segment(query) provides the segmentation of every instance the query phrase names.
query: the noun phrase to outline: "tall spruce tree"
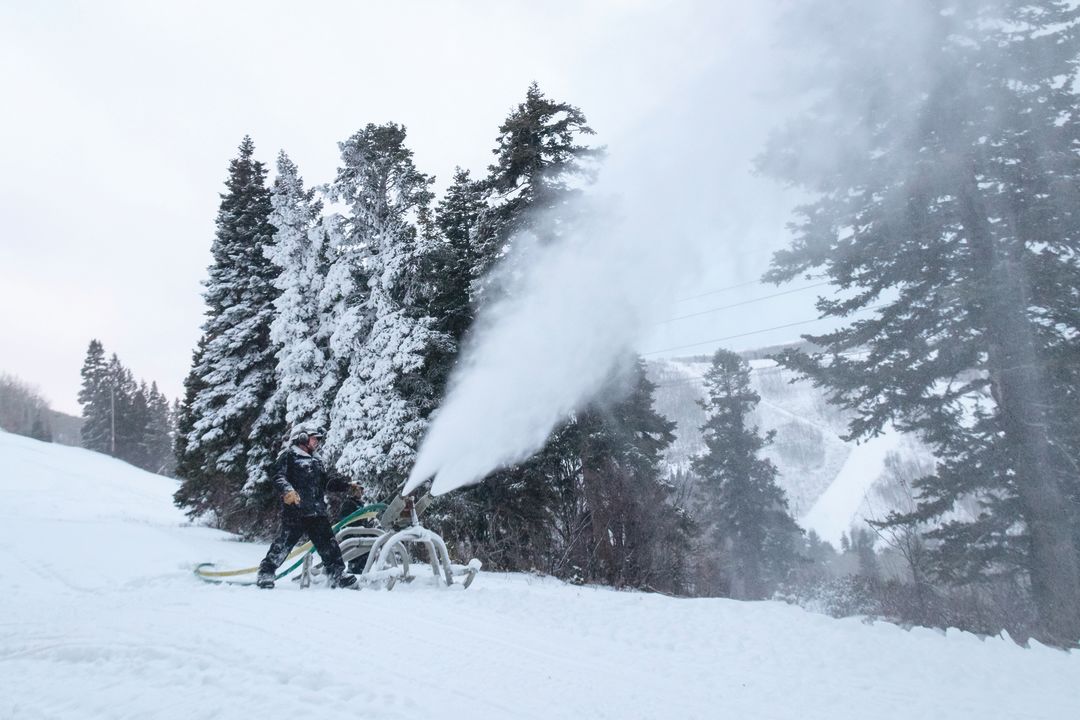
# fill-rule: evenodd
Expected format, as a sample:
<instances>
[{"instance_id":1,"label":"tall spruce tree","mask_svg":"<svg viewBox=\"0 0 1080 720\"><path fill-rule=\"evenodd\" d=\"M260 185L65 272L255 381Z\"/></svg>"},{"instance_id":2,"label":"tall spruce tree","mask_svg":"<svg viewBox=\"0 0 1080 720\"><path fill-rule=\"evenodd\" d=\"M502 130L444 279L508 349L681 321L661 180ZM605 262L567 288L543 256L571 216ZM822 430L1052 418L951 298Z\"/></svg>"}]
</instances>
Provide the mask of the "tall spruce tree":
<instances>
[{"instance_id":1,"label":"tall spruce tree","mask_svg":"<svg viewBox=\"0 0 1080 720\"><path fill-rule=\"evenodd\" d=\"M264 411L274 390L275 349L270 340L270 326L274 313L276 269L267 256L275 230L269 219L272 208L264 164L254 159L254 143L246 136L240 145L238 157L231 161L216 221L216 232L204 298L207 304L207 319L203 327L204 337L193 373L199 380L186 385L195 389L184 424L189 429L177 464L186 474L176 500L200 512L213 509L221 523L231 528L249 522L253 513L263 508L243 493L244 487L263 478L278 446L283 427Z\"/></svg>"},{"instance_id":2,"label":"tall spruce tree","mask_svg":"<svg viewBox=\"0 0 1080 720\"><path fill-rule=\"evenodd\" d=\"M701 524L708 526L719 545L730 594L740 599L760 599L768 597L788 577L797 559L796 547L801 531L789 514L786 496L776 481L777 469L769 460L759 456L760 452L772 439L772 433L762 436L756 427L748 426L747 418L761 398L750 386L750 366L735 353L722 349L716 351L704 379L706 396L702 404L707 420L701 429L706 451L692 462L692 467L704 487L707 516Z\"/></svg>"},{"instance_id":3,"label":"tall spruce tree","mask_svg":"<svg viewBox=\"0 0 1080 720\"><path fill-rule=\"evenodd\" d=\"M369 125L341 144L342 164L329 196L347 206L348 213L340 222L345 248L332 259L339 271L334 274L335 292L349 294L341 298L340 313L328 318L334 357L345 373L333 399L327 445L339 471L363 480L378 493L388 496L406 479L429 414L437 402L429 371L437 356L449 351L448 337L436 330L434 320L423 311L429 300L419 271L432 249L428 235L417 229L431 201L430 178L417 170L405 142L405 128L392 124Z\"/></svg>"},{"instance_id":4,"label":"tall spruce tree","mask_svg":"<svg viewBox=\"0 0 1080 720\"><path fill-rule=\"evenodd\" d=\"M687 514L672 502L674 486L667 482L662 467L663 452L673 441L675 424L658 414L653 407L654 384L647 379L644 361L638 357L624 380L628 388L613 387L606 401L594 404L576 415L575 421L580 461L580 499L588 517L589 542L580 546L588 549L584 562L590 578L618 586L631 586L679 593L686 590L685 565L689 548L690 523Z\"/></svg>"},{"instance_id":5,"label":"tall spruce tree","mask_svg":"<svg viewBox=\"0 0 1080 720\"><path fill-rule=\"evenodd\" d=\"M106 366L106 384L109 394L108 398L110 413L110 445L109 454L130 461L131 452L130 448L132 441L136 439L136 431L130 420L131 410L137 385L131 372L121 362L117 354L113 352Z\"/></svg>"},{"instance_id":6,"label":"tall spruce tree","mask_svg":"<svg viewBox=\"0 0 1080 720\"><path fill-rule=\"evenodd\" d=\"M504 265L498 274L491 271L510 257L518 233L532 233L541 243L555 243L575 212L574 201L593 178L603 150L586 145L583 139L594 133L580 109L568 103L551 100L533 83L527 90L525 100L516 106L499 128L493 153L496 158L481 185L468 185L463 177L456 187L460 197L441 206L437 218L444 234L457 233L458 243L468 234L465 275L470 280L469 308L459 313L471 322L476 311L506 293L515 291L504 282L515 274ZM480 485L452 498L453 510L473 531L461 530L464 535L475 537L499 558L506 558L499 567L551 569L555 552L550 527L557 508L580 503L573 489L579 482L580 441L569 417L563 426L555 430L545 447L530 460L495 473Z\"/></svg>"},{"instance_id":7,"label":"tall spruce tree","mask_svg":"<svg viewBox=\"0 0 1080 720\"><path fill-rule=\"evenodd\" d=\"M913 6L897 1L871 4L817 2L798 23L815 16L822 27L849 26L850 18L870 18L856 33L816 34L825 64L815 107L773 140L761 163L765 171L812 192L816 198L799 209L792 249L777 254L769 278L780 282L810 271L822 272L847 294L817 304L824 316L850 319L837 331L809 338L824 348L819 353L788 353L783 361L829 389L833 400L857 412L851 436L873 436L888 422L925 436L940 458L936 474L921 481L915 521L939 521L932 533L939 573L959 582L1015 568L1029 577L1043 636L1065 642L1080 640L1080 562L1077 550L1077 355L1080 230L1080 156L1076 151L1080 122L1074 84L1080 47L1078 11L1072 3L981 0ZM922 28L905 57L887 39L900 25L881 22L883 8L916 21L906 26ZM940 521L963 498L977 497L983 509L974 520ZM818 141L838 137L851 139L827 155Z\"/></svg>"},{"instance_id":8,"label":"tall spruce tree","mask_svg":"<svg viewBox=\"0 0 1080 720\"><path fill-rule=\"evenodd\" d=\"M497 161L489 167L485 183L488 194L487 207L479 215L473 237L473 301L480 302L491 290L496 277L489 272L497 263L511 255L514 238L520 233L531 233L542 243L557 242L560 233L559 228L569 222L575 211L573 203L579 196L583 187L594 179L603 150L583 143L583 137L595 134L580 109L568 103L551 100L533 82L527 91L525 100L514 109L500 127L493 152ZM510 277L513 273L501 273L499 279Z\"/></svg>"},{"instance_id":9,"label":"tall spruce tree","mask_svg":"<svg viewBox=\"0 0 1080 720\"><path fill-rule=\"evenodd\" d=\"M328 370L327 339L319 313L319 298L329 263L326 254L325 233L320 220L322 204L315 196L314 189L306 190L297 168L285 153L280 152L277 162L277 173L272 192L270 222L277 228L269 255L278 272L273 284L280 293L274 301L276 313L270 327L270 340L277 347L276 390L267 405L271 426L283 414L285 423L290 426L302 424L320 426L327 425L332 376Z\"/></svg>"},{"instance_id":10,"label":"tall spruce tree","mask_svg":"<svg viewBox=\"0 0 1080 720\"><path fill-rule=\"evenodd\" d=\"M84 448L108 454L112 447L112 412L110 400L110 386L108 380L108 367L103 346L100 341L93 338L90 342L81 372L82 384L77 398L82 407L83 424L80 429L81 443Z\"/></svg>"},{"instance_id":11,"label":"tall spruce tree","mask_svg":"<svg viewBox=\"0 0 1080 720\"><path fill-rule=\"evenodd\" d=\"M106 362L104 348L99 341L92 339L82 371L83 382L78 398L83 407L84 422L81 430L84 447L117 457L138 467L156 472L169 465L172 453L168 402L158 391L155 383L136 382L132 372L122 364L116 353ZM41 432L47 432L47 426L43 419Z\"/></svg>"},{"instance_id":12,"label":"tall spruce tree","mask_svg":"<svg viewBox=\"0 0 1080 720\"><path fill-rule=\"evenodd\" d=\"M214 481L214 475L205 469L205 453L189 449L188 440L194 429L195 416L194 411L195 399L206 384L195 370L201 366L206 344L206 336L202 335L192 355L192 369L184 381L184 397L174 405L175 429L173 448L176 477L180 478L181 482L173 498L176 505L185 510L189 517L195 518L225 504L229 500Z\"/></svg>"},{"instance_id":13,"label":"tall spruce tree","mask_svg":"<svg viewBox=\"0 0 1080 720\"><path fill-rule=\"evenodd\" d=\"M485 183L471 179L470 172L457 167L452 182L436 208L435 221L442 242L431 256L432 268L430 272L436 283L430 314L437 319L440 329L445 332L459 345L472 324L475 312L471 297L471 289L479 279L480 268L474 244L479 218L485 207Z\"/></svg>"}]
</instances>

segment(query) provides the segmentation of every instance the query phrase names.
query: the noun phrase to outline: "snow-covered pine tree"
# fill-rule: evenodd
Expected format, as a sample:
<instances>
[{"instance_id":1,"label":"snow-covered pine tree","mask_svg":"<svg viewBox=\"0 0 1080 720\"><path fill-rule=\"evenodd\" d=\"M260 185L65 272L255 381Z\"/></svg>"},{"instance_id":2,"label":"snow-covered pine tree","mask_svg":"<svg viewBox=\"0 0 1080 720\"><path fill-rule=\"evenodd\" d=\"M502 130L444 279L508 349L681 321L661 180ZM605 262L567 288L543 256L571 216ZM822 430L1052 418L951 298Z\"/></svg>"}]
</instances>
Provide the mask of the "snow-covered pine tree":
<instances>
[{"instance_id":1,"label":"snow-covered pine tree","mask_svg":"<svg viewBox=\"0 0 1080 720\"><path fill-rule=\"evenodd\" d=\"M218 496L218 487L214 482L214 476L205 469L206 453L201 451L188 449L188 439L194 429L194 402L200 391L205 388L205 383L196 370L201 366L207 338L204 333L192 355L192 368L184 382L184 397L174 405L175 431L173 439L173 449L176 477L182 480L173 498L175 504L186 511L189 517L194 518L210 511L219 502L225 502L226 498Z\"/></svg>"},{"instance_id":2,"label":"snow-covered pine tree","mask_svg":"<svg viewBox=\"0 0 1080 720\"><path fill-rule=\"evenodd\" d=\"M77 398L82 407L83 424L80 429L81 443L84 448L104 453L110 453L112 445L112 421L107 366L103 344L94 338L90 342L81 372L82 384Z\"/></svg>"},{"instance_id":3,"label":"snow-covered pine tree","mask_svg":"<svg viewBox=\"0 0 1080 720\"><path fill-rule=\"evenodd\" d=\"M471 288L479 279L476 273L480 271L474 247L476 229L481 214L485 208L485 186L483 182L473 180L467 170L456 168L453 181L438 204L435 213L435 223L439 231L441 240L431 258L433 267L430 273L437 285L429 312L437 320L439 329L445 331L458 345L472 324L475 310L471 301Z\"/></svg>"},{"instance_id":4,"label":"snow-covered pine tree","mask_svg":"<svg viewBox=\"0 0 1080 720\"><path fill-rule=\"evenodd\" d=\"M533 232L540 242L555 242L559 235L557 218L565 225L575 211L572 204L584 186L595 178L597 162L603 155L603 149L583 144L582 137L594 134L581 110L569 103L553 101L545 96L534 81L528 89L525 100L514 109L500 127L495 149L496 162L489 167L485 185L488 191L488 206L479 215L473 235L473 302L482 302L495 279L488 271L509 255L514 236L522 232ZM501 273L499 278L507 278L511 273Z\"/></svg>"},{"instance_id":5,"label":"snow-covered pine tree","mask_svg":"<svg viewBox=\"0 0 1080 720\"><path fill-rule=\"evenodd\" d=\"M594 134L581 110L568 103L550 100L532 83L523 102L513 109L499 129L493 154L497 157L484 180L473 186L462 176L456 184L457 197L440 206L437 216L443 235L455 234L455 243L468 239L466 258L470 305L457 313L471 325L475 310L513 289L504 284L514 273L504 265L500 273L490 271L510 255L516 233L531 232L543 243L558 242L559 228L568 226L575 211L573 202L594 176L603 150L585 145L582 138ZM496 472L483 483L451 497L456 531L475 540L483 555L501 568L553 570L559 565L549 527L563 502L575 482L581 445L569 423L555 430L545 447L527 462Z\"/></svg>"},{"instance_id":6,"label":"snow-covered pine tree","mask_svg":"<svg viewBox=\"0 0 1080 720\"><path fill-rule=\"evenodd\" d=\"M936 473L918 483L919 506L914 514L893 517L897 524L930 523L939 578L961 582L1017 570L1029 578L1044 637L1062 642L1080 641L1080 562L1076 498L1080 498L1077 354L1080 233L1080 173L1080 103L1073 86L1080 50L1080 15L1073 3L1060 1L978 0L946 6L825 0L802 6L795 22L799 36L812 38L829 71L819 73L815 106L774 139L760 164L764 170L815 195L799 210L793 246L775 256L769 278L781 282L809 272L822 273L847 293L817 303L824 316L849 319L838 331L807 337L824 349L808 354L788 353L783 361L829 389L833 400L858 414L850 428L852 438L873 436L889 421L930 441L940 461ZM963 498L979 500L983 511L972 521L940 522ZM899 30L918 28L913 38L896 37Z\"/></svg>"},{"instance_id":7,"label":"snow-covered pine tree","mask_svg":"<svg viewBox=\"0 0 1080 720\"><path fill-rule=\"evenodd\" d=\"M746 362L732 351L718 349L704 378L706 396L702 403L707 419L701 429L706 451L692 462L693 471L700 478L707 516L702 519L702 527L712 532L719 546L723 565L721 572L728 582L728 591L732 597L743 599L766 599L789 575L797 559L796 549L801 530L789 514L787 500L776 480L777 468L758 454L771 441L772 433L762 436L756 427L747 426L747 418L761 398L750 386L750 369Z\"/></svg>"},{"instance_id":8,"label":"snow-covered pine tree","mask_svg":"<svg viewBox=\"0 0 1080 720\"><path fill-rule=\"evenodd\" d=\"M271 198L273 208L269 220L277 229L268 255L278 271L274 283L279 293L274 302L276 313L270 328L270 339L277 350L276 391L267 404L268 425L272 426L283 418L287 426L304 425L325 426L328 421L328 409L331 375L328 370L327 341L319 312L319 297L328 268L324 230L320 223L322 203L315 196L314 189L306 190L296 166L282 151L277 159L277 172Z\"/></svg>"},{"instance_id":9,"label":"snow-covered pine tree","mask_svg":"<svg viewBox=\"0 0 1080 720\"><path fill-rule=\"evenodd\" d=\"M449 339L422 310L428 301L419 271L432 247L429 239L418 231L417 221L431 202L430 179L414 167L411 151L405 146L405 128L393 124L369 125L341 144L342 163L329 197L348 206L347 215L340 220L343 244L332 262L332 292L340 297L336 313L329 318L333 359L345 366L345 374L332 403L327 448L340 472L364 481L379 496L390 496L407 477L430 413L438 401L429 375L434 357L449 350Z\"/></svg>"},{"instance_id":10,"label":"snow-covered pine tree","mask_svg":"<svg viewBox=\"0 0 1080 720\"><path fill-rule=\"evenodd\" d=\"M264 165L254 159L254 143L246 136L240 145L238 157L230 162L225 192L221 197L212 252L214 261L209 270L204 297L208 307L204 327L204 343L193 371L200 380L187 386L196 388L184 426L190 426L178 465L187 472L176 499L199 513L213 509L223 526L234 528L249 524L252 514L266 508L248 502L242 490L249 480L261 480L277 449L283 427L272 427L263 412L274 389L275 349L269 338L277 292L272 283L277 272L266 253L272 243L275 228L269 222L271 206Z\"/></svg>"}]
</instances>

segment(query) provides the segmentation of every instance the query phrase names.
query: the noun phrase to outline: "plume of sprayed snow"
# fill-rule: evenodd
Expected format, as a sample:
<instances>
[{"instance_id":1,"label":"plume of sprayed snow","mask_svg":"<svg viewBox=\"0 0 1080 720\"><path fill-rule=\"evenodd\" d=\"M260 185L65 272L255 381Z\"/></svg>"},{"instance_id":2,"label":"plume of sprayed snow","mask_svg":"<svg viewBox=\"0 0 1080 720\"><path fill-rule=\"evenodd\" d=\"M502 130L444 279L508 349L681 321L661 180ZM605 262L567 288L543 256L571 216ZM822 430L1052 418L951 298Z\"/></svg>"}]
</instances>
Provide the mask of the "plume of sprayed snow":
<instances>
[{"instance_id":1,"label":"plume of sprayed snow","mask_svg":"<svg viewBox=\"0 0 1080 720\"><path fill-rule=\"evenodd\" d=\"M432 492L437 495L476 482L495 469L525 459L542 447L551 431L575 409L595 397L636 343L656 313L655 292L681 277L686 258L656 238L646 238L607 209L601 212L595 203L584 219L555 244L540 244L531 234L514 237L515 255L507 261L512 267L527 267L528 273L513 280L514 292L486 307L470 344L464 350L447 395L422 444L415 465L404 491L409 492L434 476ZM540 222L557 222L556 218L540 218Z\"/></svg>"},{"instance_id":2,"label":"plume of sprayed snow","mask_svg":"<svg viewBox=\"0 0 1080 720\"><path fill-rule=\"evenodd\" d=\"M654 95L652 107L610 139L601 184L587 193L569 228L559 217L536 218L539 224L558 229L560 242L545 245L520 236L512 243L517 257L507 258L507 267L526 269L512 279L513 293L484 307L451 379L450 388L423 441L404 491L410 492L433 477L432 493L441 494L479 481L494 470L525 459L542 447L552 430L574 410L594 401L630 354L655 335L658 320L670 313L673 298L693 287L706 266L724 263L731 241L775 236L785 220L782 214L767 212L769 228L762 228L761 182L750 177L751 158L764 140L764 126L754 114L762 87L746 58L769 50L756 36L762 17L748 15L744 24L718 52L713 34L704 31L697 40L713 60L692 73L679 64L668 96ZM740 96L734 121L719 130L716 122L732 103L732 96Z\"/></svg>"},{"instance_id":3,"label":"plume of sprayed snow","mask_svg":"<svg viewBox=\"0 0 1080 720\"><path fill-rule=\"evenodd\" d=\"M724 4L695 6L704 32L684 38L696 58L710 58L698 66L679 65L666 96L653 96L652 108L610 142L601 204L598 189L572 229L566 230L556 217L545 218L565 234L559 244L545 245L517 237L512 268L525 268L510 296L485 307L451 381L450 390L418 451L417 462L404 489L407 493L433 477L432 493L441 494L478 481L496 469L522 460L541 448L552 430L574 410L594 400L629 353L658 338L657 321L669 313L675 297L700 288L701 274L713 275L710 290L725 282L750 279L766 269L769 254L787 244L785 226L792 203L800 196L752 174L753 159L781 118L808 103L800 69L811 52L804 46L774 34L775 13L792 5L783 2L738 12ZM888 27L907 14L903 0L887 0L888 12L872 12L826 29L842 36ZM830 159L858 137L814 138L820 157ZM708 327L699 327L694 340L728 334L732 318L708 317ZM727 264L742 268L718 282L716 270ZM785 25L797 35L802 24L796 12ZM715 28L725 28L725 42L716 43ZM916 47L922 25L908 34ZM866 4L844 0L843 7L859 8Z\"/></svg>"}]
</instances>

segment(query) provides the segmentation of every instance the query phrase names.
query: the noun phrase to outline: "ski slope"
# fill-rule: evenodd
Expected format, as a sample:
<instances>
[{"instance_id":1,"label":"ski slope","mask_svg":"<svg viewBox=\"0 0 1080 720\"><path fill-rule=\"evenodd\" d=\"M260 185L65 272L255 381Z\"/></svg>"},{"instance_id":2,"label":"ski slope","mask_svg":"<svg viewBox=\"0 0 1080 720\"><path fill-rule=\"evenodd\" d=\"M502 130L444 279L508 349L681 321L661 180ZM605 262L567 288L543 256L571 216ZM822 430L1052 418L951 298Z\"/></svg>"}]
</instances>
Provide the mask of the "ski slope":
<instances>
[{"instance_id":1,"label":"ski slope","mask_svg":"<svg viewBox=\"0 0 1080 720\"><path fill-rule=\"evenodd\" d=\"M801 525L815 530L821 538L837 547L841 547L841 536L852 529L852 519L858 517L858 513L872 487L884 469L889 453L898 451L902 445L903 436L889 425L883 434L852 446L843 466L827 489L817 500L809 512L799 519Z\"/></svg>"},{"instance_id":2,"label":"ski slope","mask_svg":"<svg viewBox=\"0 0 1080 720\"><path fill-rule=\"evenodd\" d=\"M1037 646L1025 650L1006 640L827 618L776 602L748 603L716 599L689 600L574 586L531 576L482 573L468 592L413 584L388 591L302 590L284 581L273 591L207 585L192 577L191 568L202 560L240 567L256 563L266 547L238 542L221 532L189 524L170 502L175 483L89 451L47 444L0 432L0 496L8 506L0 530L0 718L11 720L114 718L289 718L693 718L875 720L894 718L1073 718L1080 707L1080 655Z\"/></svg>"},{"instance_id":3,"label":"ski slope","mask_svg":"<svg viewBox=\"0 0 1080 720\"><path fill-rule=\"evenodd\" d=\"M902 507L893 507L876 491L885 486L886 461L892 452L909 461L921 456L933 458L921 443L889 426L883 434L857 443L843 440L851 415L828 401L823 391L770 359L749 360L751 386L761 399L748 419L761 433L772 431L777 434L760 455L772 461L779 471L778 482L787 495L790 510L800 526L839 548L842 534L850 533L853 527L865 528L867 519L881 520L891 510L907 510ZM661 413L677 422L676 441L666 456L670 466L685 466L705 449L700 430L706 416L698 403L704 396L704 377L712 363L698 358L673 358L650 361L651 372L658 385L656 407Z\"/></svg>"}]
</instances>

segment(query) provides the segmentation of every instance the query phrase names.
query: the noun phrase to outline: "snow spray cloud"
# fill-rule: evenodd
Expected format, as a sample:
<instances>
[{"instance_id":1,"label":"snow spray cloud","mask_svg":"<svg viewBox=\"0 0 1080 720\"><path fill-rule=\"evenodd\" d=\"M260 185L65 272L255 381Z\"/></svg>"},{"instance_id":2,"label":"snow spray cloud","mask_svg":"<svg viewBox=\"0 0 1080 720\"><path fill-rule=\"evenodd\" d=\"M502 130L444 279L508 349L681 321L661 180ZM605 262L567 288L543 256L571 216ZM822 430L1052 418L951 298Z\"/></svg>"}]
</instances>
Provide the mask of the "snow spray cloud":
<instances>
[{"instance_id":1,"label":"snow spray cloud","mask_svg":"<svg viewBox=\"0 0 1080 720\"><path fill-rule=\"evenodd\" d=\"M568 230L560 223L561 241L547 245L516 237L513 267L526 269L523 277L514 277L514 293L485 307L450 383L450 388L422 443L405 491L409 492L433 477L432 493L441 494L478 481L496 469L523 460L542 447L551 431L572 412L596 399L630 351L647 349L642 340L656 334L655 324L670 313L674 298L694 288L701 272L729 264L747 264L749 271L727 281L754 279L765 267L761 260L787 244L784 228L794 196L752 172L754 156L764 147L769 131L806 98L794 99L783 81L794 62L773 35L774 10L740 9L724 4L701 4L696 10L713 14L687 26L687 56L656 87L665 87L667 95L650 95L651 104L640 112L638 121L607 138L608 155L599 185L587 194L583 221ZM713 326L697 337L723 336L725 328ZM724 42L718 42L716 28L726 28ZM558 222L558 217L538 218L538 224ZM838 146L851 138L835 138L828 142Z\"/></svg>"},{"instance_id":2,"label":"snow spray cloud","mask_svg":"<svg viewBox=\"0 0 1080 720\"><path fill-rule=\"evenodd\" d=\"M754 241L781 230L785 214L766 211L771 223L766 231L756 224L761 214L760 188L772 185L751 176L751 158L765 140L764 125L752 110L761 108L752 98L762 85L747 68L748 45L767 53L769 45L753 39L764 19L758 14L729 34L742 40L721 46L706 22L695 38L686 38L713 59L688 70L688 63L675 63L662 83L667 95L654 95L635 121L607 138L607 154L598 185L587 191L570 229L556 217L537 217L534 224L558 223L559 242L545 245L525 235L514 239L515 258L507 258L508 266L527 270L513 280L513 293L484 307L450 382L450 387L418 451L417 461L403 491L410 492L433 477L432 492L437 495L477 482L496 469L524 460L542 447L552 430L572 412L596 399L631 353L655 332L656 323L670 314L672 299L692 287L702 266L723 261L727 238ZM718 131L716 122L735 94L740 111ZM715 10L717 23L731 23L731 9Z\"/></svg>"},{"instance_id":3,"label":"snow spray cloud","mask_svg":"<svg viewBox=\"0 0 1080 720\"><path fill-rule=\"evenodd\" d=\"M434 475L433 493L440 494L477 481L495 469L524 459L542 447L552 429L577 407L595 396L633 347L655 306L653 292L680 275L683 259L661 243L646 243L606 212L594 212L577 228L554 245L540 245L531 234L513 238L520 247L512 264L529 268L528 274L517 282L513 295L497 301L485 310L473 343L467 347L448 394L421 447L416 464L404 491L410 491Z\"/></svg>"}]
</instances>

